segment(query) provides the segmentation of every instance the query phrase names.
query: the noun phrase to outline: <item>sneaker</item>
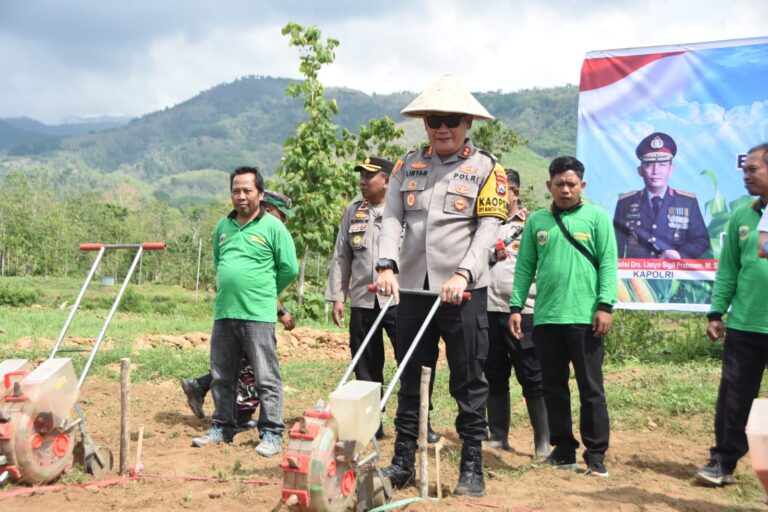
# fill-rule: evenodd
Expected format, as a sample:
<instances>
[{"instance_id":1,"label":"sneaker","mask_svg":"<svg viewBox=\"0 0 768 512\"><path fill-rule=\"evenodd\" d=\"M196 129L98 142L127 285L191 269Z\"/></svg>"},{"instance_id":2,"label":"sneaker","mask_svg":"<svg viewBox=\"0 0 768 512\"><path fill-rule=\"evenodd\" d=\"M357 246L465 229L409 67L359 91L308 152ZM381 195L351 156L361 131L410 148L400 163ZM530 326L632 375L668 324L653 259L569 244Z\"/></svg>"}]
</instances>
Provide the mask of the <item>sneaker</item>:
<instances>
[{"instance_id":1,"label":"sneaker","mask_svg":"<svg viewBox=\"0 0 768 512\"><path fill-rule=\"evenodd\" d=\"M267 432L262 436L261 441L255 449L255 452L260 455L267 458L275 456L281 452L281 436Z\"/></svg>"},{"instance_id":2,"label":"sneaker","mask_svg":"<svg viewBox=\"0 0 768 512\"><path fill-rule=\"evenodd\" d=\"M573 471L579 469L579 465L576 461L576 454L574 449L563 449L559 447L555 447L550 454L539 463L540 466L551 467L562 470L569 470Z\"/></svg>"},{"instance_id":3,"label":"sneaker","mask_svg":"<svg viewBox=\"0 0 768 512\"><path fill-rule=\"evenodd\" d=\"M205 432L203 436L197 437L192 440L192 447L201 447L211 443L218 444L222 442L228 443L232 443L232 438L226 435L225 434L223 429L214 425Z\"/></svg>"},{"instance_id":4,"label":"sneaker","mask_svg":"<svg viewBox=\"0 0 768 512\"><path fill-rule=\"evenodd\" d=\"M187 403L194 415L199 418L204 418L203 406L205 394L195 379L181 379L180 382L182 388L187 398Z\"/></svg>"},{"instance_id":5,"label":"sneaker","mask_svg":"<svg viewBox=\"0 0 768 512\"><path fill-rule=\"evenodd\" d=\"M602 477L608 477L609 475L607 468L603 462L597 462L593 461L588 463L588 467L584 474L587 476Z\"/></svg>"},{"instance_id":6,"label":"sneaker","mask_svg":"<svg viewBox=\"0 0 768 512\"><path fill-rule=\"evenodd\" d=\"M703 467L699 469L696 475L696 481L701 485L713 487L718 487L730 484L734 484L735 480L733 476L733 470L726 470L719 461L710 459Z\"/></svg>"}]
</instances>

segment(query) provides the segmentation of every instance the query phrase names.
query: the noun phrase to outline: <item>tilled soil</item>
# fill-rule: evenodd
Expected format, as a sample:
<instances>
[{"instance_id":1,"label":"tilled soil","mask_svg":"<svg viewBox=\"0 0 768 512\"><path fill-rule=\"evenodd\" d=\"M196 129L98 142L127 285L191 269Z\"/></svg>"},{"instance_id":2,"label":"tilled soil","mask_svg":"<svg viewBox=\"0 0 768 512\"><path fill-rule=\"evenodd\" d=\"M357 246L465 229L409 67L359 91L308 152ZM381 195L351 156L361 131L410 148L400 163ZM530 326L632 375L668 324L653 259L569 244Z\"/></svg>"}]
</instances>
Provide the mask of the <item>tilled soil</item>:
<instances>
[{"instance_id":1,"label":"tilled soil","mask_svg":"<svg viewBox=\"0 0 768 512\"><path fill-rule=\"evenodd\" d=\"M140 425L145 426L142 453L143 470L138 478L121 480L115 470L105 478L119 480L112 485L84 487L78 480L92 481L77 470L65 476L58 483L15 498L9 493L30 491L28 487L9 485L0 489L0 510L31 512L121 510L162 511L177 510L247 512L272 510L279 504L282 482L279 459L265 459L253 453L259 437L254 430L237 435L233 444L192 448L189 441L207 428L210 420L193 417L177 382L132 384L130 468L135 465L136 434ZM486 477L486 496L477 499L451 495L458 476L460 441L453 429L436 429L445 437L441 475L442 501L424 501L408 505L408 511L445 510L566 511L727 511L766 510L765 505L735 499L732 490L704 488L693 484L692 476L706 455L707 438L696 442L686 437L662 431L613 431L606 463L611 475L607 478L588 477L580 473L534 468L531 463L532 433L528 427L515 430L510 435L512 451L484 450ZM101 379L88 379L81 394L89 430L97 443L110 447L117 459L119 447L119 383ZM350 356L344 335L298 328L289 336L280 334L281 357L323 360L344 360ZM176 341L200 348L208 341L204 333L192 333ZM382 460L386 463L392 455L393 435L382 441ZM737 475L737 480L752 479L746 459ZM396 491L395 499L417 496L417 488ZM141 341L151 346L151 336ZM434 472L433 458L429 468ZM286 401L302 399L286 397Z\"/></svg>"}]
</instances>

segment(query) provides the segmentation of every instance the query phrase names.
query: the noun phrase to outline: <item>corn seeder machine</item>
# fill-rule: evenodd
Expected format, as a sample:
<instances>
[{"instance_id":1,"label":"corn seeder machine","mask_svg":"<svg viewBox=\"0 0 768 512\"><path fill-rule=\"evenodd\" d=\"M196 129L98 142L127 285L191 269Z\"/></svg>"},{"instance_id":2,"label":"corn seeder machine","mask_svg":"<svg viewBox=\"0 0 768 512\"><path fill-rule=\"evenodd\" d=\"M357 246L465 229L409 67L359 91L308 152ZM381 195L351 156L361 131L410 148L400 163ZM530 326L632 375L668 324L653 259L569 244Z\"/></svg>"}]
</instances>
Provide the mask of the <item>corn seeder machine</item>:
<instances>
[{"instance_id":1,"label":"corn seeder machine","mask_svg":"<svg viewBox=\"0 0 768 512\"><path fill-rule=\"evenodd\" d=\"M81 244L80 249L84 251L99 251L48 359L34 369L32 363L24 359L10 359L0 362L0 485L9 481L36 485L51 482L70 469L74 461L82 464L88 472L99 478L112 468L113 460L111 451L107 447L94 444L85 426L85 416L78 402L81 388L103 339L107 329L144 250L163 250L165 243L146 243L142 244ZM136 253L78 380L71 358L57 357L59 353L81 351L60 349L61 344L100 262L106 249L135 249ZM76 434L79 430L79 441Z\"/></svg>"},{"instance_id":2,"label":"corn seeder machine","mask_svg":"<svg viewBox=\"0 0 768 512\"><path fill-rule=\"evenodd\" d=\"M379 465L380 449L374 434L380 425L381 414L413 352L440 304L439 291L400 289L401 294L436 296L435 302L382 397L380 383L348 379L393 300L390 295L337 387L330 395L328 406L320 399L316 407L306 410L303 418L295 423L289 432L289 443L280 466L283 473L282 503L292 511L315 511L340 512L351 509L362 512L389 503L392 495L388 479L384 477ZM369 285L369 291L376 292L376 285ZM462 300L469 300L470 294L465 292Z\"/></svg>"}]
</instances>

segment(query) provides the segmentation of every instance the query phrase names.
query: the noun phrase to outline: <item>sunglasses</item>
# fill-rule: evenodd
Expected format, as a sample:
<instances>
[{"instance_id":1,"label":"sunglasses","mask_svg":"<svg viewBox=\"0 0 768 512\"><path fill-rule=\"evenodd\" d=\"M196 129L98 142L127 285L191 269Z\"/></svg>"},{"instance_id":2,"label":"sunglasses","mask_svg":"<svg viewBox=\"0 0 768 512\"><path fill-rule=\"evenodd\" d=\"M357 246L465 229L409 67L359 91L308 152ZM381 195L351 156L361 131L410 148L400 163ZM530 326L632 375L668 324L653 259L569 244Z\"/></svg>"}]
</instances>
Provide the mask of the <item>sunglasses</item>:
<instances>
[{"instance_id":1,"label":"sunglasses","mask_svg":"<svg viewBox=\"0 0 768 512\"><path fill-rule=\"evenodd\" d=\"M431 129L439 129L444 123L447 128L457 128L465 116L464 114L449 114L447 115L427 115L426 120L427 126Z\"/></svg>"}]
</instances>

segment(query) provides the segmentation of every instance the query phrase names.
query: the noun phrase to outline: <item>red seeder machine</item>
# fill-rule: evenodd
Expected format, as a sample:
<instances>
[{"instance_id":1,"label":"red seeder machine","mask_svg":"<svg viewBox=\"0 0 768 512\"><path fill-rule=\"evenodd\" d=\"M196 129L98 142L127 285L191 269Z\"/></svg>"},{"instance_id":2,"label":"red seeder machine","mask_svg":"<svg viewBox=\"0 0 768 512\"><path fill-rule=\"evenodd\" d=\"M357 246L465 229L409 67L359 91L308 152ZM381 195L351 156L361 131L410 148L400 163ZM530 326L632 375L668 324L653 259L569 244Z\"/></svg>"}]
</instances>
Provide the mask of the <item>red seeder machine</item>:
<instances>
[{"instance_id":1,"label":"red seeder machine","mask_svg":"<svg viewBox=\"0 0 768 512\"><path fill-rule=\"evenodd\" d=\"M381 414L413 352L440 304L439 293L425 290L400 289L401 294L436 296L435 302L382 397L380 383L348 379L393 300L389 297L335 390L330 394L328 406L320 399L316 407L306 410L302 419L294 424L289 433L289 443L280 466L283 473L282 503L292 511L317 511L340 512L350 509L367 511L391 501L391 489L379 466L380 448L374 435L380 424ZM376 285L371 285L368 290L375 293ZM468 301L470 294L465 292L463 299Z\"/></svg>"},{"instance_id":2,"label":"red seeder machine","mask_svg":"<svg viewBox=\"0 0 768 512\"><path fill-rule=\"evenodd\" d=\"M70 468L75 461L81 463L88 472L99 478L112 468L113 459L111 451L106 447L95 444L85 427L85 416L78 402L81 388L114 314L144 250L164 250L165 243L146 243L142 244L80 244L81 251L99 251L48 359L34 369L27 359L10 359L0 362L0 485L9 481L36 485L53 481ZM62 342L105 251L113 249L136 249L136 254L78 379L71 358L56 356L60 353L81 351L60 349Z\"/></svg>"}]
</instances>

